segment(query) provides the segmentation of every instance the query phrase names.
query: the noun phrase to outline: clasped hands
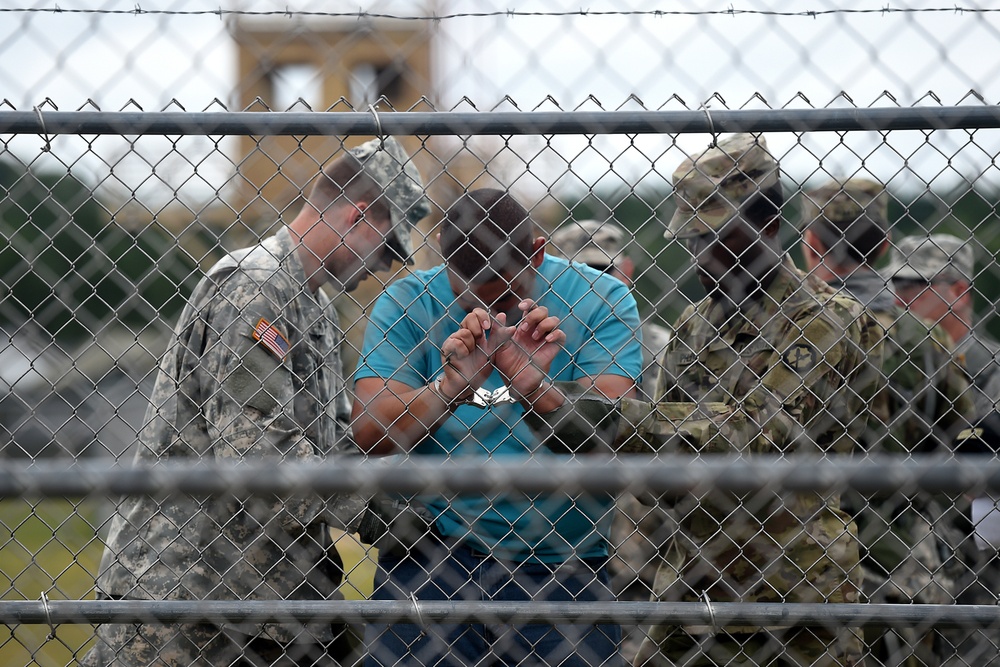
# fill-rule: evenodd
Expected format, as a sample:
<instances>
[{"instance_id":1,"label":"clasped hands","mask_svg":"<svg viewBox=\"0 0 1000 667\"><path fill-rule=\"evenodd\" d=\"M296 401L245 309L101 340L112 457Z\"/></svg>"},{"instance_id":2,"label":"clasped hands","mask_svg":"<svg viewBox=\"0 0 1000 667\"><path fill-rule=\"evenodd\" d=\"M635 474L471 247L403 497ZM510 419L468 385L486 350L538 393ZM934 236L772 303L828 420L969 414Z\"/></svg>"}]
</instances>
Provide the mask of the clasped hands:
<instances>
[{"instance_id":1,"label":"clasped hands","mask_svg":"<svg viewBox=\"0 0 1000 667\"><path fill-rule=\"evenodd\" d=\"M435 390L449 404L474 403L485 407L488 401L480 398L479 402L472 400L495 368L500 373L512 398L530 403L540 397L550 385L546 382L551 365L566 339L565 333L558 328L559 318L548 315L548 310L528 298L517 306L523 314L519 322L508 327L505 312L492 317L486 309L476 308L466 315L457 331L449 336L444 343L441 350L443 373L435 382ZM495 398L508 395L502 390L489 394Z\"/></svg>"}]
</instances>

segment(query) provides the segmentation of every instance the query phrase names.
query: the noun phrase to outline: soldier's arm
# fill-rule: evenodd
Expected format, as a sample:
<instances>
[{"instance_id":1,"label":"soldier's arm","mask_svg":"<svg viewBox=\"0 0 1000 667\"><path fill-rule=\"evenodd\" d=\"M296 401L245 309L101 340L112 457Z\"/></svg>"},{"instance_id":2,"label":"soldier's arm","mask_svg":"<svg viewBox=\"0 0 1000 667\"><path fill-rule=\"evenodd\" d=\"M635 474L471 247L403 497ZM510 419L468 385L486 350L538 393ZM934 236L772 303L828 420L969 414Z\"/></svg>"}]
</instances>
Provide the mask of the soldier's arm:
<instances>
[{"instance_id":1,"label":"soldier's arm","mask_svg":"<svg viewBox=\"0 0 1000 667\"><path fill-rule=\"evenodd\" d=\"M622 454L627 453L651 454L662 451L675 452L690 448L715 445L726 450L732 443L745 440L745 419L730 406L719 403L653 403L624 397L612 401L575 383L557 382L552 386L562 397L562 405L556 409L542 414L534 409L526 412L525 419L545 446L559 453L575 453L599 451Z\"/></svg>"},{"instance_id":2,"label":"soldier's arm","mask_svg":"<svg viewBox=\"0 0 1000 667\"><path fill-rule=\"evenodd\" d=\"M237 273L224 282L210 307L204 311L210 333L198 370L206 375L203 412L209 428L215 458L229 462L259 461L317 463L325 460L294 415L297 387L287 355L280 357L280 349L267 346L258 337L275 333L258 326L262 317L284 336L291 336L277 312L278 304L283 304L282 292L269 285L257 286ZM358 497L345 494L326 498L314 495L268 500L270 516L275 517L286 531L296 534L312 523L324 523L343 528L356 519L364 504ZM342 451L344 443L326 443Z\"/></svg>"},{"instance_id":3,"label":"soldier's arm","mask_svg":"<svg viewBox=\"0 0 1000 667\"><path fill-rule=\"evenodd\" d=\"M602 448L621 453L645 453L686 449L702 452L742 450L750 441L760 439L760 446L784 451L791 448L839 449L855 429L864 427L865 404L873 397L881 380L881 337L876 330L877 325L855 305L838 304L829 312L805 311L782 340L774 341L776 348L762 378L744 397L720 403L662 402L654 404L627 399L611 402L573 392L571 387L560 387L566 397L562 406L549 414L527 413L528 421L552 450L564 451ZM662 375L658 393L669 395L669 375Z\"/></svg>"}]
</instances>

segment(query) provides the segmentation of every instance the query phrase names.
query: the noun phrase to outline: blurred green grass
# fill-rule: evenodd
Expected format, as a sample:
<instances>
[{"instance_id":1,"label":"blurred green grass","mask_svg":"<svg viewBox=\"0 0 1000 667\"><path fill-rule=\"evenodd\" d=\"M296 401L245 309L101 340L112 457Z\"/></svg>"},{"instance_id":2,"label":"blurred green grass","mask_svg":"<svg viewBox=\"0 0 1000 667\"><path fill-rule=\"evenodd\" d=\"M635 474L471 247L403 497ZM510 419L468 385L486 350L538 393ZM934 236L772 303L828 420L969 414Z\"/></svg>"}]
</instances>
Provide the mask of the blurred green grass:
<instances>
[{"instance_id":1,"label":"blurred green grass","mask_svg":"<svg viewBox=\"0 0 1000 667\"><path fill-rule=\"evenodd\" d=\"M52 499L37 501L11 499L0 501L0 582L4 589L2 600L40 600L43 590L50 600L67 599L95 599L94 582L104 545L97 536L111 506L96 500L79 501ZM0 666L64 667L73 664L86 653L92 641L94 629L92 625L64 625L56 627L56 639L48 640L49 628L41 625L8 625L6 634L0 636ZM346 599L364 599L370 595L375 568L374 552L358 542L355 536L338 532L333 536L344 561L347 577L341 589Z\"/></svg>"},{"instance_id":2,"label":"blurred green grass","mask_svg":"<svg viewBox=\"0 0 1000 667\"><path fill-rule=\"evenodd\" d=\"M95 501L74 501L59 499L36 501L10 499L0 501L0 582L5 600L39 600L43 591L50 600L65 599L94 599L94 578L104 546L97 537L102 503ZM0 666L18 666L61 667L72 664L85 653L93 636L93 625L65 625L56 627L56 639L48 640L49 628L41 625L7 626L9 635L0 637Z\"/></svg>"}]
</instances>

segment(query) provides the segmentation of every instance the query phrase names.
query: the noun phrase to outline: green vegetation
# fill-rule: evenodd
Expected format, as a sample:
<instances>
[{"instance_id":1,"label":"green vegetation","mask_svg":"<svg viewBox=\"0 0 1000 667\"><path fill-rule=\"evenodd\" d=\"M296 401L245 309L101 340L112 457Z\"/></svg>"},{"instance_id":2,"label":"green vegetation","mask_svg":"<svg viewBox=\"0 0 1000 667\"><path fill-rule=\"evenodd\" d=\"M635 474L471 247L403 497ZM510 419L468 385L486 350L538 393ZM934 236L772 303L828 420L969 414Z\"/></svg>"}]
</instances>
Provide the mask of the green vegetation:
<instances>
[{"instance_id":1,"label":"green vegetation","mask_svg":"<svg viewBox=\"0 0 1000 667\"><path fill-rule=\"evenodd\" d=\"M97 536L110 508L95 500L82 502L60 499L33 500L0 500L0 583L5 589L2 598L8 600L40 600L43 591L52 600L79 600L95 598L94 584L104 546ZM0 636L0 665L37 665L41 667L64 667L83 655L89 647L95 630L91 624L57 626L55 640L48 640L49 628L41 625L8 626L8 634ZM347 600L363 599L371 595L377 553L361 544L352 535L335 535L337 549L341 552L347 576L341 590Z\"/></svg>"},{"instance_id":2,"label":"green vegetation","mask_svg":"<svg viewBox=\"0 0 1000 667\"><path fill-rule=\"evenodd\" d=\"M157 316L168 320L182 306L194 265L178 248L177 240L154 223L134 235L112 221L107 208L95 198L92 190L70 173L36 173L0 160L0 325L33 320L41 329L66 342L89 338L112 318L140 329Z\"/></svg>"},{"instance_id":3,"label":"green vegetation","mask_svg":"<svg viewBox=\"0 0 1000 667\"><path fill-rule=\"evenodd\" d=\"M103 546L96 536L100 519L100 504L95 501L82 502L57 499L34 501L19 499L0 501L0 582L5 588L3 600L40 600L44 591L50 600L94 598L94 580L102 553ZM93 636L93 627L89 625L66 625L56 627L56 640L48 640L49 627L37 625L8 626L9 634L0 637L0 665L38 665L44 667L61 667L72 663L76 656L81 657Z\"/></svg>"}]
</instances>

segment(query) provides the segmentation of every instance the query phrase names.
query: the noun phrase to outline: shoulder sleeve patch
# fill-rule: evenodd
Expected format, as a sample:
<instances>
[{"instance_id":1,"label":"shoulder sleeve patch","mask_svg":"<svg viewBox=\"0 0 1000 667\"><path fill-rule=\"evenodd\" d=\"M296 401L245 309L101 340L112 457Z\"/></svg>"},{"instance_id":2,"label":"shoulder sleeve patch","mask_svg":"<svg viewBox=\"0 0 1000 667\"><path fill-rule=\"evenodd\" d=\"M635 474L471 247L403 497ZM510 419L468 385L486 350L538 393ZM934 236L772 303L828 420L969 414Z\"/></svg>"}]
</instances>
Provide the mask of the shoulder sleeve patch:
<instances>
[{"instance_id":1,"label":"shoulder sleeve patch","mask_svg":"<svg viewBox=\"0 0 1000 667\"><path fill-rule=\"evenodd\" d=\"M289 351L290 345L287 340L276 327L272 325L262 317L255 327L252 334L254 339L262 343L264 347L280 360L283 362Z\"/></svg>"},{"instance_id":2,"label":"shoulder sleeve patch","mask_svg":"<svg viewBox=\"0 0 1000 667\"><path fill-rule=\"evenodd\" d=\"M800 374L804 374L808 372L818 364L819 356L815 348L810 345L801 343L798 343L791 346L783 353L782 358L783 362L792 370Z\"/></svg>"}]
</instances>

